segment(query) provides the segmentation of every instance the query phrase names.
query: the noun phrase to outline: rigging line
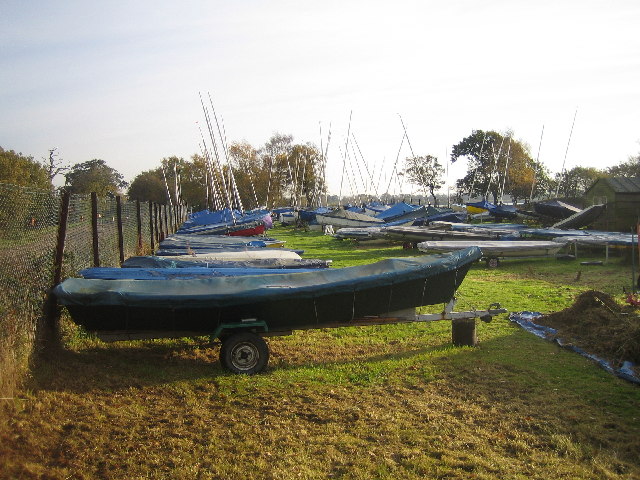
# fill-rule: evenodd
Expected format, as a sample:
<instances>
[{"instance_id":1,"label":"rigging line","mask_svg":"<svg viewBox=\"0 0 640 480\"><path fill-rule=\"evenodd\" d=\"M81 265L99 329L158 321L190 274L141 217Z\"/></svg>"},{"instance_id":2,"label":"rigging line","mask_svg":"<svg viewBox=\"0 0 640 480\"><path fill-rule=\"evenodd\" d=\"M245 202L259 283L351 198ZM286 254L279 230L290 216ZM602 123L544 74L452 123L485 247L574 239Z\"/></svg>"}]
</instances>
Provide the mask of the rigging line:
<instances>
[{"instance_id":1,"label":"rigging line","mask_svg":"<svg viewBox=\"0 0 640 480\"><path fill-rule=\"evenodd\" d=\"M394 178L394 174L396 171L398 162L400 155L401 150L406 136L406 132L402 138L401 143L399 147L397 155L392 172L390 177L389 182L387 189L387 194L391 186L391 184Z\"/></svg>"},{"instance_id":2,"label":"rigging line","mask_svg":"<svg viewBox=\"0 0 640 480\"><path fill-rule=\"evenodd\" d=\"M217 145L213 131L210 116L205 104L200 93L199 94L204 113L213 148L216 167L217 167L227 206L230 210L233 223L236 224L235 214L225 179L224 172L220 163L220 160Z\"/></svg>"},{"instance_id":3,"label":"rigging line","mask_svg":"<svg viewBox=\"0 0 640 480\"><path fill-rule=\"evenodd\" d=\"M208 95L210 102L216 125L225 157L228 168L231 187L235 196L236 204L241 212L244 212L244 208L241 200L233 172L233 169L230 161L226 144L218 119L215 108L214 108L210 93L208 91Z\"/></svg>"},{"instance_id":4,"label":"rigging line","mask_svg":"<svg viewBox=\"0 0 640 480\"><path fill-rule=\"evenodd\" d=\"M180 204L179 185L178 173L177 162L175 162L173 166L174 172L174 179L175 189L174 193L177 206L178 205Z\"/></svg>"},{"instance_id":5,"label":"rigging line","mask_svg":"<svg viewBox=\"0 0 640 480\"><path fill-rule=\"evenodd\" d=\"M356 193L355 195L355 190L353 182L353 175L348 175L346 176L349 189L349 197L353 200L355 199ZM348 151L347 150L344 156L345 156L346 161L348 161L349 167L351 170L352 166L350 160ZM339 149L342 155L342 151L340 146Z\"/></svg>"},{"instance_id":6,"label":"rigging line","mask_svg":"<svg viewBox=\"0 0 640 480\"><path fill-rule=\"evenodd\" d=\"M495 146L492 141L491 145L494 158L494 164L487 184L487 188L484 197L485 201L488 196L489 190L491 186L492 180L493 182L494 172L496 174L498 161L501 154L504 143L505 137L501 136L501 142L500 146L497 155L495 151Z\"/></svg>"},{"instance_id":7,"label":"rigging line","mask_svg":"<svg viewBox=\"0 0 640 480\"><path fill-rule=\"evenodd\" d=\"M169 189L164 166L161 167L165 186L166 190L167 198L169 202L169 205L172 206L172 201Z\"/></svg>"},{"instance_id":8,"label":"rigging line","mask_svg":"<svg viewBox=\"0 0 640 480\"><path fill-rule=\"evenodd\" d=\"M357 186L353 169L353 163L350 155L348 149L346 153L347 162L352 175L346 175L349 182L350 192L352 199L356 201L358 196L357 190Z\"/></svg>"},{"instance_id":9,"label":"rigging line","mask_svg":"<svg viewBox=\"0 0 640 480\"><path fill-rule=\"evenodd\" d=\"M325 152L323 155L322 174L323 184L323 188L325 196L325 206L328 206L328 190L327 185L326 174L328 159L328 151L331 139L332 129L331 121L329 124L329 128L326 147L325 148Z\"/></svg>"},{"instance_id":10,"label":"rigging line","mask_svg":"<svg viewBox=\"0 0 640 480\"><path fill-rule=\"evenodd\" d=\"M360 167L360 163L357 154L356 150L353 143L351 145L351 149L354 157L357 169L358 175L362 183L363 193L366 193L366 184ZM352 171L353 169L353 164L352 166Z\"/></svg>"},{"instance_id":11,"label":"rigging line","mask_svg":"<svg viewBox=\"0 0 640 480\"><path fill-rule=\"evenodd\" d=\"M319 121L319 128L320 150L320 159L316 167L316 178L322 178L320 174L323 174L322 165L324 162L324 148L323 144L322 123L323 122ZM318 188L317 181L316 186L314 194L313 200L317 205L318 207L321 206L321 194Z\"/></svg>"},{"instance_id":12,"label":"rigging line","mask_svg":"<svg viewBox=\"0 0 640 480\"><path fill-rule=\"evenodd\" d=\"M205 189L205 210L210 210L211 202L214 200L210 199L210 184L209 179L208 168L206 163L206 159L204 155L204 151L202 146L203 145L199 143L198 145L200 149L200 154L202 158L204 163Z\"/></svg>"},{"instance_id":13,"label":"rigging line","mask_svg":"<svg viewBox=\"0 0 640 480\"><path fill-rule=\"evenodd\" d=\"M201 150L205 159L205 165L208 170L209 176L211 180L210 187L211 189L212 201L214 209L219 210L224 209L224 203L221 196L219 182L215 174L214 164L206 144L206 142L201 128L199 122L195 122L198 124L198 128L202 141Z\"/></svg>"},{"instance_id":14,"label":"rigging line","mask_svg":"<svg viewBox=\"0 0 640 480\"><path fill-rule=\"evenodd\" d=\"M407 139L408 144L412 155L413 156L415 157L415 155L410 142L408 135L407 130L403 121L402 116L398 113L402 126L404 130L405 135Z\"/></svg>"},{"instance_id":15,"label":"rigging line","mask_svg":"<svg viewBox=\"0 0 640 480\"><path fill-rule=\"evenodd\" d=\"M564 173L566 160L573 131L577 114L578 108L576 107L572 124L569 137L561 170L560 175L556 189L555 197L559 196L558 195L560 186L562 182L562 177Z\"/></svg>"},{"instance_id":16,"label":"rigging line","mask_svg":"<svg viewBox=\"0 0 640 480\"><path fill-rule=\"evenodd\" d=\"M380 189L380 184L382 180L382 175L384 170L385 158L386 157L383 157L381 167L380 165L380 170L377 187L376 190L378 191L379 187ZM382 201L382 193L379 197L380 201ZM385 184L386 182L386 176L385 178Z\"/></svg>"},{"instance_id":17,"label":"rigging line","mask_svg":"<svg viewBox=\"0 0 640 480\"><path fill-rule=\"evenodd\" d=\"M505 188L508 169L508 166L510 158L510 154L511 142L512 138L510 135L509 139L509 143L507 152L505 160L505 166L504 170L502 186L500 194L500 200L501 204L503 202L504 188Z\"/></svg>"},{"instance_id":18,"label":"rigging line","mask_svg":"<svg viewBox=\"0 0 640 480\"><path fill-rule=\"evenodd\" d=\"M349 139L351 124L352 115L352 111L351 109L349 119L347 136L345 142L345 155L343 159L343 167L341 180L339 194L339 198L338 203L341 204L342 192L342 188L344 179L344 175L346 166L346 156L348 152L347 147Z\"/></svg>"},{"instance_id":19,"label":"rigging line","mask_svg":"<svg viewBox=\"0 0 640 480\"><path fill-rule=\"evenodd\" d=\"M374 181L373 176L368 166L368 162L365 160L358 143L354 133L352 133L353 140L355 144L365 167L365 169L371 183L371 187L374 191L377 197L377 189L374 184ZM367 189L365 185L365 187L365 192Z\"/></svg>"},{"instance_id":20,"label":"rigging line","mask_svg":"<svg viewBox=\"0 0 640 480\"><path fill-rule=\"evenodd\" d=\"M479 167L474 171L474 174L468 196L470 201L471 199L471 195L473 191L475 184ZM483 140L481 146L479 157L479 162L481 166L482 164L482 156L485 143L487 135L487 132L485 131L483 136Z\"/></svg>"},{"instance_id":21,"label":"rigging line","mask_svg":"<svg viewBox=\"0 0 640 480\"><path fill-rule=\"evenodd\" d=\"M207 210L211 207L214 208L215 201L213 197L213 190L212 186L213 178L210 179L210 167L209 163L208 156L205 152L206 148L206 145L204 145L204 138L202 138L203 143L199 143L200 152L204 161L204 165L206 185L206 189ZM200 131L201 137L202 137L202 132L198 123L196 122Z\"/></svg>"},{"instance_id":22,"label":"rigging line","mask_svg":"<svg viewBox=\"0 0 640 480\"><path fill-rule=\"evenodd\" d=\"M543 123L539 144L538 151L536 159L536 164L534 167L534 173L529 201L531 203L533 197L534 189L536 181L536 172L535 168L539 166L539 159L544 131L544 125Z\"/></svg>"},{"instance_id":23,"label":"rigging line","mask_svg":"<svg viewBox=\"0 0 640 480\"><path fill-rule=\"evenodd\" d=\"M247 174L254 198L256 208L260 207L257 197L253 179L253 175L250 168L247 168ZM222 130L224 142L224 147L226 152L229 157L229 151L227 138L225 125L223 116L220 114L220 122L222 126ZM209 93L209 97L211 101L211 98Z\"/></svg>"},{"instance_id":24,"label":"rigging line","mask_svg":"<svg viewBox=\"0 0 640 480\"><path fill-rule=\"evenodd\" d=\"M230 187L233 191L234 196L235 198L236 204L241 212L244 210L239 194L235 180L235 177L233 173L233 169L228 152L227 146L226 144L225 135L223 135L211 97L210 93L208 92L210 103L217 129L228 170L228 175Z\"/></svg>"}]
</instances>

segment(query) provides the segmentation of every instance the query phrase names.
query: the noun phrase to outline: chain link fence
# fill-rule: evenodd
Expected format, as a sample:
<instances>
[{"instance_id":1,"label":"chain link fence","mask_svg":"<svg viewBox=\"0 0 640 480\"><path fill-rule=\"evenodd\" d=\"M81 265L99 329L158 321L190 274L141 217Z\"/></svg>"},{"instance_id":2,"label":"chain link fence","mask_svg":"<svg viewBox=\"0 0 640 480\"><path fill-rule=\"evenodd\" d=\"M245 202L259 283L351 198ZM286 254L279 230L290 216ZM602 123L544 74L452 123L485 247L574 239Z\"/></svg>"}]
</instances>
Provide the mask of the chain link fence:
<instances>
[{"instance_id":1,"label":"chain link fence","mask_svg":"<svg viewBox=\"0 0 640 480\"><path fill-rule=\"evenodd\" d=\"M31 190L0 183L0 396L9 396L24 372L33 346L38 323L42 316L43 304L52 281L53 263L60 203L58 195L50 191Z\"/></svg>"},{"instance_id":2,"label":"chain link fence","mask_svg":"<svg viewBox=\"0 0 640 480\"><path fill-rule=\"evenodd\" d=\"M0 184L0 397L10 397L26 374L32 353L38 348L37 334L45 321L45 303L54 281L55 261L62 200L58 193ZM174 209L160 205L134 202L121 202L116 198L99 198L88 195L71 195L69 201L64 254L62 258L62 278L76 276L80 270L97 265L118 267L122 258L152 253L152 248L167 233L176 229Z\"/></svg>"}]
</instances>

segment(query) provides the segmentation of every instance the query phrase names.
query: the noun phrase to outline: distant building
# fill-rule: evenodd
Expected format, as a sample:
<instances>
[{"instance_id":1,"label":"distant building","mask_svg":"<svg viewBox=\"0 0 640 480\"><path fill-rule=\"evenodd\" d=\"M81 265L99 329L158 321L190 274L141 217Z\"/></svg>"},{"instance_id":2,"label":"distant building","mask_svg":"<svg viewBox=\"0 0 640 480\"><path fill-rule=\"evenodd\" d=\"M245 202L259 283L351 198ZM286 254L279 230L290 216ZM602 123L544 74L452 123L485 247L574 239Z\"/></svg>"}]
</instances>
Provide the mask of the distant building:
<instances>
[{"instance_id":1,"label":"distant building","mask_svg":"<svg viewBox=\"0 0 640 480\"><path fill-rule=\"evenodd\" d=\"M599 179L585 191L586 205L607 204L606 210L591 227L598 230L628 232L634 229L640 218L640 177L608 177Z\"/></svg>"}]
</instances>

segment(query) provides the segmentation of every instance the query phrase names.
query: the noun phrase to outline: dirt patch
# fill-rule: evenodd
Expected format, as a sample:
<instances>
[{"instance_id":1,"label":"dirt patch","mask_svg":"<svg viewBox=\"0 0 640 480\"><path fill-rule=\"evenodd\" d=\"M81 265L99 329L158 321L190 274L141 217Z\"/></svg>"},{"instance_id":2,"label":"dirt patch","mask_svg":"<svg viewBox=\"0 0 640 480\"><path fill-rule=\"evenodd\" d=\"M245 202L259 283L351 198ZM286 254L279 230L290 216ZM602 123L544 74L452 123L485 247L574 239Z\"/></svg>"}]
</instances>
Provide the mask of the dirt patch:
<instances>
[{"instance_id":1,"label":"dirt patch","mask_svg":"<svg viewBox=\"0 0 640 480\"><path fill-rule=\"evenodd\" d=\"M640 366L640 317L638 313L638 309L631 306L622 306L612 297L606 293L590 290L579 295L572 306L564 310L537 318L536 323L557 329L557 337L572 343L590 353L595 354L610 361L617 366L626 360Z\"/></svg>"}]
</instances>

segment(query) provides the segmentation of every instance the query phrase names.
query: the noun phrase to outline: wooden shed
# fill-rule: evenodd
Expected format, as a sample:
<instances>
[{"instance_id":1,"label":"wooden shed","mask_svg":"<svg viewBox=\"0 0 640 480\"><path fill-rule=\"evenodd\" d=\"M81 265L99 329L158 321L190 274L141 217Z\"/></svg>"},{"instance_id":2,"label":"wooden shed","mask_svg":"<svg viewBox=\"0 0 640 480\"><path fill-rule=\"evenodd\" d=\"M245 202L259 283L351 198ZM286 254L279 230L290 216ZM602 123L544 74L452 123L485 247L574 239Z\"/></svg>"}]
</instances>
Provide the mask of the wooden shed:
<instances>
[{"instance_id":1,"label":"wooden shed","mask_svg":"<svg viewBox=\"0 0 640 480\"><path fill-rule=\"evenodd\" d=\"M597 221L591 227L598 230L628 232L634 229L640 217L640 177L609 177L599 179L585 191L586 205L607 204L606 210Z\"/></svg>"}]
</instances>

